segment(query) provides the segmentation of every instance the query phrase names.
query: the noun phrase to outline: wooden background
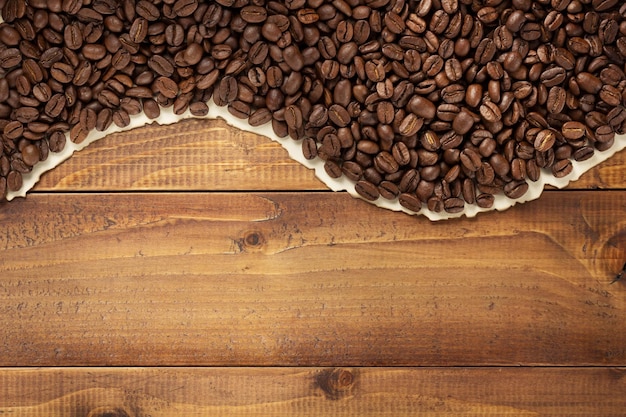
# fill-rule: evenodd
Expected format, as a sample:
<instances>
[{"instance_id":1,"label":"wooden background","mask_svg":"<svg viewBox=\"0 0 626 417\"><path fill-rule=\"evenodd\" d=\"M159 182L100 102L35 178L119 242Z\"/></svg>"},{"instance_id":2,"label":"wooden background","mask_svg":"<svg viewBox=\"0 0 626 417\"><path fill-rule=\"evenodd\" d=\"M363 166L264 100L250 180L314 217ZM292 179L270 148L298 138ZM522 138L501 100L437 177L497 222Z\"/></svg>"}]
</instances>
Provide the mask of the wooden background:
<instances>
[{"instance_id":1,"label":"wooden background","mask_svg":"<svg viewBox=\"0 0 626 417\"><path fill-rule=\"evenodd\" d=\"M328 192L309 170L290 160L280 147L269 140L228 128L223 122L192 120L169 126L152 126L105 138L46 175L29 196L0 206L0 415L61 417L353 415L504 416L624 416L626 405L626 279L610 284L626 260L626 153L622 152L564 190L545 192L541 199L500 213L481 214L477 218L431 223L427 219L383 210L344 194Z\"/></svg>"}]
</instances>

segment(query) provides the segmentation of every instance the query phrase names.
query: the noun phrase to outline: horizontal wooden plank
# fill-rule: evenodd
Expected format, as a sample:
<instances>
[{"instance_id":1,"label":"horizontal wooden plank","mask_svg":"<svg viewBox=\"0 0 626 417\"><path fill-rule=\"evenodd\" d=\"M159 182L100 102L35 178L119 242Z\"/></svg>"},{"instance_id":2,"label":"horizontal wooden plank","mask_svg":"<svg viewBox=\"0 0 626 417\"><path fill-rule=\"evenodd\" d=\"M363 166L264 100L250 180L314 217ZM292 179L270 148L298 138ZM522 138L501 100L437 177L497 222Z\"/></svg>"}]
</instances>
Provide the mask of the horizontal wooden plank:
<instances>
[{"instance_id":1,"label":"horizontal wooden plank","mask_svg":"<svg viewBox=\"0 0 626 417\"><path fill-rule=\"evenodd\" d=\"M67 161L44 175L35 190L44 191L175 190L327 190L326 186L314 176L314 172L289 158L286 151L277 143L258 135L252 134L230 127L223 120L206 120L190 119L171 125L160 126L155 124L106 137L75 154Z\"/></svg>"},{"instance_id":2,"label":"horizontal wooden plank","mask_svg":"<svg viewBox=\"0 0 626 417\"><path fill-rule=\"evenodd\" d=\"M489 416L585 416L621 417L626 407L626 368L434 368L430 369L348 368L290 368L116 369L83 369L49 369L37 370L7 369L0 371L0 415L19 417L65 417L69 416L112 417L148 416L156 417L199 416L321 416L430 416L434 417Z\"/></svg>"},{"instance_id":3,"label":"horizontal wooden plank","mask_svg":"<svg viewBox=\"0 0 626 417\"><path fill-rule=\"evenodd\" d=\"M0 366L104 365L543 365L620 365L626 362L626 281L609 284L626 259L626 191L588 192L558 192L504 212L438 223L380 209L342 193L260 193L38 194L1 206L0 263Z\"/></svg>"},{"instance_id":4,"label":"horizontal wooden plank","mask_svg":"<svg viewBox=\"0 0 626 417\"><path fill-rule=\"evenodd\" d=\"M220 120L192 120L183 121L175 125L161 126L155 124L128 132L112 135L93 144L44 176L35 189L44 191L180 190L326 190L325 184L315 178L312 171L290 159L280 145L266 138L230 127ZM623 171L626 164L626 152L622 152L585 174L580 180L570 184L569 189L601 188L605 189L626 188L626 176Z\"/></svg>"}]
</instances>

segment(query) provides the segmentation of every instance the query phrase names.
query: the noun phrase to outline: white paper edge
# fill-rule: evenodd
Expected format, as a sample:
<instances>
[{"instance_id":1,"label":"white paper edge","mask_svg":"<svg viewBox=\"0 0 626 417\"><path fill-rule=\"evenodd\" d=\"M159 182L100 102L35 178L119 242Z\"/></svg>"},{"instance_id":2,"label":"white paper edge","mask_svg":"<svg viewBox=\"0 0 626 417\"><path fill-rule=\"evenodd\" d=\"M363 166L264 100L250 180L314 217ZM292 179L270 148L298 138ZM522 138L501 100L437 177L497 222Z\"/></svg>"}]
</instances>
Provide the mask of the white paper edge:
<instances>
[{"instance_id":1,"label":"white paper edge","mask_svg":"<svg viewBox=\"0 0 626 417\"><path fill-rule=\"evenodd\" d=\"M400 205L398 199L390 200L380 197L371 203L379 207L409 214L421 214L433 221L464 216L473 218L478 213L496 210L503 211L517 204L537 199L543 191L546 185L551 185L557 188L563 188L593 167L603 162L626 147L626 135L616 135L615 143L609 150L602 152L596 150L590 159L580 162L572 160L573 171L563 178L555 178L548 170L542 170L540 178L537 182L528 181L529 188L526 194L518 199L511 199L502 194L495 195L493 208L481 208L476 205L466 204L464 210L458 213L433 212L424 207L416 213ZM23 175L23 185L21 189L7 194L7 201L19 197L25 197L27 192L38 182L42 174L52 169L71 157L73 153L110 134L134 129L155 122L162 125L177 123L181 120L194 117L188 110L180 115L174 115L172 105L168 108L162 108L159 118L152 120L142 113L131 117L131 123L126 128L120 128L113 124L104 132L92 131L82 143L76 144L69 140L69 133L66 134L67 139L65 148L59 153L50 152L47 159L36 164L32 171ZM324 161L320 159L308 160L303 157L301 145L302 141L289 138L280 138L275 135L270 123L257 127L250 126L247 121L232 116L225 107L219 107L212 100L208 103L209 113L201 118L214 119L221 118L229 125L239 129L261 135L279 143L288 153L291 158L309 168L314 170L316 176L334 191L346 191L354 197L361 198L354 188L354 182L343 176L337 179L329 177L324 168Z\"/></svg>"}]
</instances>

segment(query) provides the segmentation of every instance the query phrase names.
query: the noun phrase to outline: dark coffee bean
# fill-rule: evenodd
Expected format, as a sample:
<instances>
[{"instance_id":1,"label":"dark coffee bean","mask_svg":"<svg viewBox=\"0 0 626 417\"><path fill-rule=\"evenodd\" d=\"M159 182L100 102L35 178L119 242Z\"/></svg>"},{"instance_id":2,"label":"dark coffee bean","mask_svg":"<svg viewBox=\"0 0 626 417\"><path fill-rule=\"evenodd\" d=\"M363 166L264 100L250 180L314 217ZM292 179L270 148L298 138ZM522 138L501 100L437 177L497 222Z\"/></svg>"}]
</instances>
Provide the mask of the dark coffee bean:
<instances>
[{"instance_id":1,"label":"dark coffee bean","mask_svg":"<svg viewBox=\"0 0 626 417\"><path fill-rule=\"evenodd\" d=\"M594 149L590 146L584 146L574 151L573 156L574 160L581 162L591 158L594 154Z\"/></svg>"},{"instance_id":2,"label":"dark coffee bean","mask_svg":"<svg viewBox=\"0 0 626 417\"><path fill-rule=\"evenodd\" d=\"M563 124L561 131L564 137L568 140L574 140L579 139L585 136L586 132L586 126L582 123L575 121L570 121Z\"/></svg>"},{"instance_id":3,"label":"dark coffee bean","mask_svg":"<svg viewBox=\"0 0 626 417\"><path fill-rule=\"evenodd\" d=\"M381 172L385 173L390 174L397 172L399 168L399 165L391 153L387 152L388 151L383 151L378 154L374 159L374 164L377 169Z\"/></svg>"},{"instance_id":4,"label":"dark coffee bean","mask_svg":"<svg viewBox=\"0 0 626 417\"><path fill-rule=\"evenodd\" d=\"M615 7L616 4L618 4L618 0L592 0L592 2L591 3L595 11L600 12L606 11L611 9L611 8Z\"/></svg>"},{"instance_id":5,"label":"dark coffee bean","mask_svg":"<svg viewBox=\"0 0 626 417\"><path fill-rule=\"evenodd\" d=\"M155 21L159 19L160 15L159 9L155 5L150 2L146 0L139 0L136 5L135 9L137 14L142 17L149 21ZM73 1L78 1L76 0L70 0Z\"/></svg>"},{"instance_id":6,"label":"dark coffee bean","mask_svg":"<svg viewBox=\"0 0 626 417\"><path fill-rule=\"evenodd\" d=\"M122 129L130 124L130 117L128 113L124 110L119 109L121 110L114 111L113 114L112 119L114 124Z\"/></svg>"},{"instance_id":7,"label":"dark coffee bean","mask_svg":"<svg viewBox=\"0 0 626 417\"><path fill-rule=\"evenodd\" d=\"M141 43L146 37L148 33L148 27L149 23L146 19L141 17L137 17L133 22L129 30L130 40L136 43Z\"/></svg>"},{"instance_id":8,"label":"dark coffee bean","mask_svg":"<svg viewBox=\"0 0 626 417\"><path fill-rule=\"evenodd\" d=\"M303 8L299 10L298 9L297 16L298 20L303 24L308 25L313 24L319 20L320 16L316 13L314 9L308 8Z\"/></svg>"},{"instance_id":9,"label":"dark coffee bean","mask_svg":"<svg viewBox=\"0 0 626 417\"><path fill-rule=\"evenodd\" d=\"M86 44L80 49L84 57L92 61L96 61L100 60L105 57L107 53L106 46L99 44Z\"/></svg>"},{"instance_id":10,"label":"dark coffee bean","mask_svg":"<svg viewBox=\"0 0 626 417\"><path fill-rule=\"evenodd\" d=\"M22 176L20 172L14 171L10 171L6 177L6 189L10 191L17 191L21 189L23 182Z\"/></svg>"},{"instance_id":11,"label":"dark coffee bean","mask_svg":"<svg viewBox=\"0 0 626 417\"><path fill-rule=\"evenodd\" d=\"M462 111L457 114L453 121L452 127L457 134L462 135L467 133L471 130L474 125L474 120L473 116L466 111Z\"/></svg>"},{"instance_id":12,"label":"dark coffee bean","mask_svg":"<svg viewBox=\"0 0 626 417\"><path fill-rule=\"evenodd\" d=\"M0 68L6 69L10 69L17 66L21 64L22 60L22 54L19 49L15 48L8 48L0 51Z\"/></svg>"},{"instance_id":13,"label":"dark coffee bean","mask_svg":"<svg viewBox=\"0 0 626 417\"><path fill-rule=\"evenodd\" d=\"M66 104L66 96L63 94L54 94L46 104L44 110L47 115L53 118L58 116L65 110Z\"/></svg>"},{"instance_id":14,"label":"dark coffee bean","mask_svg":"<svg viewBox=\"0 0 626 417\"><path fill-rule=\"evenodd\" d=\"M601 143L605 143L613 140L615 135L615 133L612 127L608 125L602 125L595 129L595 137L597 141Z\"/></svg>"},{"instance_id":15,"label":"dark coffee bean","mask_svg":"<svg viewBox=\"0 0 626 417\"><path fill-rule=\"evenodd\" d=\"M64 38L65 44L68 48L73 50L77 50L81 48L83 44L83 35L81 29L77 23L66 25L63 36Z\"/></svg>"},{"instance_id":16,"label":"dark coffee bean","mask_svg":"<svg viewBox=\"0 0 626 417\"><path fill-rule=\"evenodd\" d=\"M512 199L518 199L524 195L528 190L529 187L527 182L523 181L511 181L504 186L504 194L508 197Z\"/></svg>"},{"instance_id":17,"label":"dark coffee bean","mask_svg":"<svg viewBox=\"0 0 626 417\"><path fill-rule=\"evenodd\" d=\"M170 62L165 58L159 55L155 55L150 58L147 63L148 67L158 74L162 76L169 77L174 73L174 67L171 62Z\"/></svg>"},{"instance_id":18,"label":"dark coffee bean","mask_svg":"<svg viewBox=\"0 0 626 417\"><path fill-rule=\"evenodd\" d=\"M88 131L84 130L82 126L80 124L76 124L71 128L70 133L70 139L73 143L78 144L82 143L86 139L88 135Z\"/></svg>"},{"instance_id":19,"label":"dark coffee bean","mask_svg":"<svg viewBox=\"0 0 626 417\"><path fill-rule=\"evenodd\" d=\"M272 117L272 113L268 109L264 108L260 108L251 113L248 121L251 126L260 126L265 124L271 121Z\"/></svg>"},{"instance_id":20,"label":"dark coffee bean","mask_svg":"<svg viewBox=\"0 0 626 417\"><path fill-rule=\"evenodd\" d=\"M412 193L401 193L398 197L398 201L400 205L409 210L416 213L420 211L422 206L422 201L418 198L416 194Z\"/></svg>"},{"instance_id":21,"label":"dark coffee bean","mask_svg":"<svg viewBox=\"0 0 626 417\"><path fill-rule=\"evenodd\" d=\"M176 98L179 92L179 88L175 81L170 78L163 76L159 76L154 82L154 87L156 91L168 98Z\"/></svg>"},{"instance_id":22,"label":"dark coffee bean","mask_svg":"<svg viewBox=\"0 0 626 417\"><path fill-rule=\"evenodd\" d=\"M413 113L410 113L402 119L399 128L399 133L403 136L411 136L416 134L420 130L424 123L424 119L420 117Z\"/></svg>"},{"instance_id":23,"label":"dark coffee bean","mask_svg":"<svg viewBox=\"0 0 626 417\"><path fill-rule=\"evenodd\" d=\"M285 121L289 127L293 129L297 129L303 126L303 120L302 111L298 107L294 105L290 105L285 108Z\"/></svg>"},{"instance_id":24,"label":"dark coffee bean","mask_svg":"<svg viewBox=\"0 0 626 417\"><path fill-rule=\"evenodd\" d=\"M602 81L597 77L587 72L582 72L576 75L576 80L581 89L591 94L598 94L602 87Z\"/></svg>"},{"instance_id":25,"label":"dark coffee bean","mask_svg":"<svg viewBox=\"0 0 626 417\"><path fill-rule=\"evenodd\" d=\"M142 105L144 114L150 119L155 119L159 117L160 115L160 108L155 100L151 99L146 99L148 100L143 100ZM101 114L108 109L104 109L99 115Z\"/></svg>"},{"instance_id":26,"label":"dark coffee bean","mask_svg":"<svg viewBox=\"0 0 626 417\"><path fill-rule=\"evenodd\" d=\"M190 16L197 10L198 6L198 0L177 0L174 4L172 11L179 17L183 17Z\"/></svg>"},{"instance_id":27,"label":"dark coffee bean","mask_svg":"<svg viewBox=\"0 0 626 417\"><path fill-rule=\"evenodd\" d=\"M24 131L24 128L22 123L18 121L12 121L7 123L4 127L3 131L4 135L7 139L17 139L21 137Z\"/></svg>"},{"instance_id":28,"label":"dark coffee bean","mask_svg":"<svg viewBox=\"0 0 626 417\"><path fill-rule=\"evenodd\" d=\"M57 81L63 84L69 83L73 80L74 74L74 68L70 65L60 62L56 62L51 66L50 71L50 75Z\"/></svg>"},{"instance_id":29,"label":"dark coffee bean","mask_svg":"<svg viewBox=\"0 0 626 417\"><path fill-rule=\"evenodd\" d=\"M444 200L444 210L449 213L459 213L463 211L464 207L464 201L460 198L455 197L451 197Z\"/></svg>"},{"instance_id":30,"label":"dark coffee bean","mask_svg":"<svg viewBox=\"0 0 626 417\"><path fill-rule=\"evenodd\" d=\"M490 208L493 206L495 199L493 195L488 193L482 193L477 196L476 197L476 203L479 207L484 208Z\"/></svg>"},{"instance_id":31,"label":"dark coffee bean","mask_svg":"<svg viewBox=\"0 0 626 417\"><path fill-rule=\"evenodd\" d=\"M415 94L408 104L408 109L416 115L422 118L427 119L434 119L437 110L433 102L424 97Z\"/></svg>"},{"instance_id":32,"label":"dark coffee bean","mask_svg":"<svg viewBox=\"0 0 626 417\"><path fill-rule=\"evenodd\" d=\"M339 127L343 127L347 126L350 122L351 118L347 110L343 107L337 104L333 104L328 110L328 117L335 125Z\"/></svg>"},{"instance_id":33,"label":"dark coffee bean","mask_svg":"<svg viewBox=\"0 0 626 417\"><path fill-rule=\"evenodd\" d=\"M560 178L564 177L568 175L572 172L573 168L571 160L567 159L563 159L555 162L551 169L552 173L556 178Z\"/></svg>"},{"instance_id":34,"label":"dark coffee bean","mask_svg":"<svg viewBox=\"0 0 626 417\"><path fill-rule=\"evenodd\" d=\"M620 105L610 110L606 116L606 120L611 127L615 130L619 130L626 120L626 108ZM590 115L598 116L601 120L598 120L598 125L603 125L601 118L601 113L596 112L588 113L588 117ZM587 124L590 125L589 121L587 121Z\"/></svg>"},{"instance_id":35,"label":"dark coffee bean","mask_svg":"<svg viewBox=\"0 0 626 417\"><path fill-rule=\"evenodd\" d=\"M491 123L499 121L501 118L501 112L497 105L490 101L485 101L479 108L480 113L484 120Z\"/></svg>"},{"instance_id":36,"label":"dark coffee bean","mask_svg":"<svg viewBox=\"0 0 626 417\"><path fill-rule=\"evenodd\" d=\"M551 88L550 89L548 95L546 104L548 112L554 114L560 114L565 106L566 96L566 91L562 87L556 86Z\"/></svg>"},{"instance_id":37,"label":"dark coffee bean","mask_svg":"<svg viewBox=\"0 0 626 417\"><path fill-rule=\"evenodd\" d=\"M552 129L544 129L539 132L535 138L534 142L534 146L536 150L540 152L544 152L553 147L556 140L556 135Z\"/></svg>"},{"instance_id":38,"label":"dark coffee bean","mask_svg":"<svg viewBox=\"0 0 626 417\"><path fill-rule=\"evenodd\" d=\"M305 138L302 143L302 147L303 155L306 158L304 159L311 160L318 156L317 150L317 146L315 140L312 138Z\"/></svg>"},{"instance_id":39,"label":"dark coffee bean","mask_svg":"<svg viewBox=\"0 0 626 417\"><path fill-rule=\"evenodd\" d=\"M364 180L359 180L355 185L355 190L358 194L360 196L369 201L374 201L378 199L380 195L377 186L368 181Z\"/></svg>"}]
</instances>

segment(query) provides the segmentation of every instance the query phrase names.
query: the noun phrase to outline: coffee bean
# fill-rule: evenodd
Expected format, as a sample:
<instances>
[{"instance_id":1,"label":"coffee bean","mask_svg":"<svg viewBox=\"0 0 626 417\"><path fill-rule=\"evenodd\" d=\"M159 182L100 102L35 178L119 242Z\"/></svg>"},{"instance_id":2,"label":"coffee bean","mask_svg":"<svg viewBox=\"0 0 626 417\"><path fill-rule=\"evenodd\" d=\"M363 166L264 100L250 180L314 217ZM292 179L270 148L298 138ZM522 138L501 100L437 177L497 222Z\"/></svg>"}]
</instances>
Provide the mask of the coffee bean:
<instances>
[{"instance_id":1,"label":"coffee bean","mask_svg":"<svg viewBox=\"0 0 626 417\"><path fill-rule=\"evenodd\" d=\"M398 197L398 201L400 205L415 213L420 211L422 206L422 201L418 198L416 194L412 193L401 193Z\"/></svg>"},{"instance_id":2,"label":"coffee bean","mask_svg":"<svg viewBox=\"0 0 626 417\"><path fill-rule=\"evenodd\" d=\"M569 121L564 123L561 129L563 136L568 140L574 140L579 139L585 136L586 132L586 126L582 123L575 121Z\"/></svg>"},{"instance_id":3,"label":"coffee bean","mask_svg":"<svg viewBox=\"0 0 626 417\"><path fill-rule=\"evenodd\" d=\"M560 178L564 177L568 175L572 172L573 168L571 161L568 159L563 159L555 162L551 169L552 173L556 178Z\"/></svg>"},{"instance_id":4,"label":"coffee bean","mask_svg":"<svg viewBox=\"0 0 626 417\"><path fill-rule=\"evenodd\" d=\"M142 106L144 114L150 119L157 119L160 115L160 109L156 101L152 99L147 99L142 101ZM112 114L107 114L107 121L109 125L112 120ZM100 119L100 115L109 109L103 109L98 116L98 122ZM105 124L105 130L109 126ZM102 130L98 128L98 124L96 129Z\"/></svg>"},{"instance_id":5,"label":"coffee bean","mask_svg":"<svg viewBox=\"0 0 626 417\"><path fill-rule=\"evenodd\" d=\"M198 7L198 0L180 0L175 2L172 11L176 16L181 17L190 16L195 12Z\"/></svg>"},{"instance_id":6,"label":"coffee bean","mask_svg":"<svg viewBox=\"0 0 626 417\"><path fill-rule=\"evenodd\" d=\"M420 117L413 113L411 113L402 119L399 128L399 133L403 136L411 136L415 134L420 130L424 123L424 119Z\"/></svg>"},{"instance_id":7,"label":"coffee bean","mask_svg":"<svg viewBox=\"0 0 626 417\"><path fill-rule=\"evenodd\" d=\"M432 119L435 117L437 109L433 102L424 97L415 94L408 104L408 109L415 114L415 115L425 119Z\"/></svg>"},{"instance_id":8,"label":"coffee bean","mask_svg":"<svg viewBox=\"0 0 626 417\"><path fill-rule=\"evenodd\" d=\"M500 120L502 115L500 110L496 104L490 101L485 101L479 108L480 113L484 120L491 123L496 122Z\"/></svg>"},{"instance_id":9,"label":"coffee bean","mask_svg":"<svg viewBox=\"0 0 626 417\"><path fill-rule=\"evenodd\" d=\"M566 91L562 87L556 86L551 88L550 89L548 95L546 104L548 112L554 114L560 114L565 106L566 96Z\"/></svg>"},{"instance_id":10,"label":"coffee bean","mask_svg":"<svg viewBox=\"0 0 626 417\"><path fill-rule=\"evenodd\" d=\"M6 69L10 69L19 65L22 61L22 54L19 49L15 48L8 48L0 51L0 68Z\"/></svg>"},{"instance_id":11,"label":"coffee bean","mask_svg":"<svg viewBox=\"0 0 626 417\"><path fill-rule=\"evenodd\" d=\"M466 111L460 111L457 115L453 120L452 127L457 134L463 135L469 132L472 128L474 124L474 118Z\"/></svg>"},{"instance_id":12,"label":"coffee bean","mask_svg":"<svg viewBox=\"0 0 626 417\"><path fill-rule=\"evenodd\" d=\"M359 195L365 199L370 201L374 201L378 199L380 195L380 193L375 185L368 181L364 180L358 180L355 185L355 190Z\"/></svg>"},{"instance_id":13,"label":"coffee bean","mask_svg":"<svg viewBox=\"0 0 626 417\"><path fill-rule=\"evenodd\" d=\"M527 182L523 181L511 181L504 186L504 194L508 197L512 199L517 199L523 196L527 192L529 187Z\"/></svg>"},{"instance_id":14,"label":"coffee bean","mask_svg":"<svg viewBox=\"0 0 626 417\"><path fill-rule=\"evenodd\" d=\"M615 135L615 133L612 127L608 125L602 125L595 129L595 137L597 141L601 143L605 143L613 140Z\"/></svg>"}]
</instances>

